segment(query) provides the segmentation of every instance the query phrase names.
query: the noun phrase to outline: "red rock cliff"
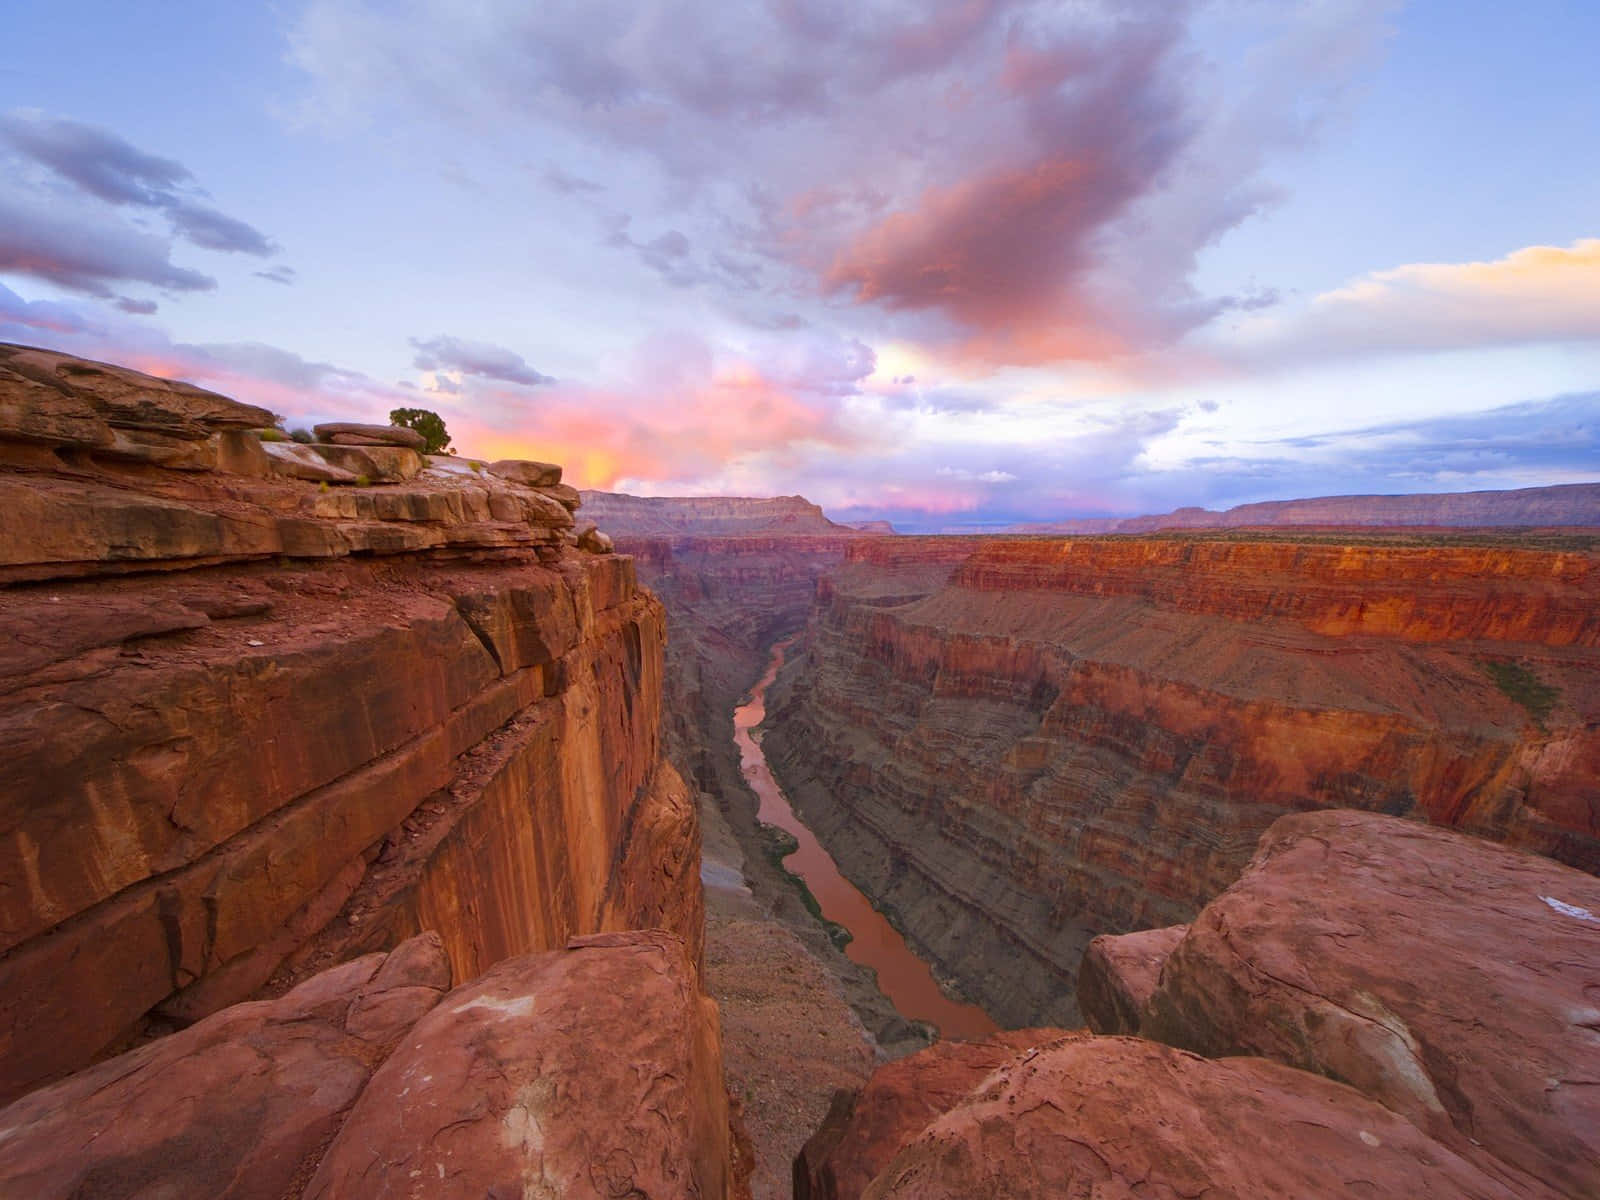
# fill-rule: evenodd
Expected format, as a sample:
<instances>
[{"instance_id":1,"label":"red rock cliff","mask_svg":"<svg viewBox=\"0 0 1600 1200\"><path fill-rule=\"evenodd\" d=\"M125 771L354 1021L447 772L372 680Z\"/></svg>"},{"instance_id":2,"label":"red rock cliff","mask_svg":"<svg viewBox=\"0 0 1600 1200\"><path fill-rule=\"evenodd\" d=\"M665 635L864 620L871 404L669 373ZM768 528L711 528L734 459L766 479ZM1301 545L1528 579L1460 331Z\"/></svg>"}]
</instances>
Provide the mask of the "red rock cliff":
<instances>
[{"instance_id":1,"label":"red rock cliff","mask_svg":"<svg viewBox=\"0 0 1600 1200\"><path fill-rule=\"evenodd\" d=\"M1594 871L1600 868L1600 670L1600 556L1580 538L1550 549L1516 542L1153 538L898 540L857 545L821 588L804 655L769 699L768 755L797 806L842 865L912 937L1009 1023L1073 1022L1072 979L1092 934L1183 922L1237 877L1264 827L1286 811L1344 806L1382 810L1469 829Z\"/></svg>"},{"instance_id":2,"label":"red rock cliff","mask_svg":"<svg viewBox=\"0 0 1600 1200\"><path fill-rule=\"evenodd\" d=\"M0 1100L73 1070L136 1037L186 1023L328 963L435 930L458 982L515 953L562 948L573 935L654 926L680 934L698 964L703 933L696 816L680 778L660 753L664 610L636 581L632 559L575 549L572 490L517 482L511 464L484 469L350 438L317 451L253 434L271 415L201 390L46 352L0 347L0 757Z\"/></svg>"}]
</instances>

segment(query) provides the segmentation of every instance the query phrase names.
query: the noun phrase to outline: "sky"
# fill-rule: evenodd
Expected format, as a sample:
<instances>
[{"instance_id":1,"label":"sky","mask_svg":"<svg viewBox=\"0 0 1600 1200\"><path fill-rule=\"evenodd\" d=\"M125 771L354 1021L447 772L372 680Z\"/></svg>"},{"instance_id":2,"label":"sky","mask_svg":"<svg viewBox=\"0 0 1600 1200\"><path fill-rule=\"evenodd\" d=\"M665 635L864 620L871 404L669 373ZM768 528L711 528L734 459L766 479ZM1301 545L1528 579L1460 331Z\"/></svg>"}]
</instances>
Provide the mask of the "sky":
<instances>
[{"instance_id":1,"label":"sky","mask_svg":"<svg viewBox=\"0 0 1600 1200\"><path fill-rule=\"evenodd\" d=\"M266 3L10 0L0 12L0 338L121 363L267 405L291 427L329 419L382 421L399 406L437 410L463 454L561 461L573 484L653 495L806 495L839 520L890 518L903 529L967 528L1331 494L1463 491L1600 479L1600 5L1587 0L969 0L627 0L276 0Z\"/></svg>"}]
</instances>

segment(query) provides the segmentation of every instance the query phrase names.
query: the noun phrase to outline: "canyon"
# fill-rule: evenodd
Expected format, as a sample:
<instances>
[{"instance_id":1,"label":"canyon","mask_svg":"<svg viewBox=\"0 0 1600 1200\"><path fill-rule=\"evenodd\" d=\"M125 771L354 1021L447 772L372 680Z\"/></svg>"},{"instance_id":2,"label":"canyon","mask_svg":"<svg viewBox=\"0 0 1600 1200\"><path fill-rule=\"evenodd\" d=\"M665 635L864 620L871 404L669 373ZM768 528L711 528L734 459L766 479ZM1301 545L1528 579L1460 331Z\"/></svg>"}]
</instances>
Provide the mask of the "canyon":
<instances>
[{"instance_id":1,"label":"canyon","mask_svg":"<svg viewBox=\"0 0 1600 1200\"><path fill-rule=\"evenodd\" d=\"M405 429L339 424L294 443L265 410L184 384L22 346L0 349L0 1062L0 1192L32 1195L848 1197L1176 1193L1553 1197L1595 1192L1600 971L1600 537L1593 529L1197 530L1082 537L909 537L837 525L802 497L648 499L571 489L553 464L422 455ZM913 966L938 1003L923 1014L894 975ZM842 930L819 921L846 889L858 905ZM852 931L915 959L905 968L848 941ZM1524 495L1505 512L1555 511Z\"/></svg>"},{"instance_id":2,"label":"canyon","mask_svg":"<svg viewBox=\"0 0 1600 1200\"><path fill-rule=\"evenodd\" d=\"M1417 542L1360 533L1287 541L1267 531L1248 535L1150 535L1126 538L896 538L857 543L824 579L796 661L772 689L765 748L791 801L845 870L959 989L1009 1026L1077 1023L1076 968L1094 935L1184 923L1237 878L1266 828L1282 814L1314 808L1357 808L1411 816L1526 848L1594 873L1600 857L1600 552L1581 534L1514 540L1440 534Z\"/></svg>"}]
</instances>

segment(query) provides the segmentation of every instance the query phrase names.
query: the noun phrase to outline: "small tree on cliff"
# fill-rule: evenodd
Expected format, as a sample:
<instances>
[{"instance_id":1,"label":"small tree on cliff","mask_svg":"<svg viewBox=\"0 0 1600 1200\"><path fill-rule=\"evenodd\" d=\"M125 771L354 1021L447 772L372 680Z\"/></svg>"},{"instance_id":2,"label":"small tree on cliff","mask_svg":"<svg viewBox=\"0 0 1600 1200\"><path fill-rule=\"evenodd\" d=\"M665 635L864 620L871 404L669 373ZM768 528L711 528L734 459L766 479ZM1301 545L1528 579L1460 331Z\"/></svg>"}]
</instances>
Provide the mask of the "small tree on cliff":
<instances>
[{"instance_id":1,"label":"small tree on cliff","mask_svg":"<svg viewBox=\"0 0 1600 1200\"><path fill-rule=\"evenodd\" d=\"M391 424L412 429L425 439L425 454L455 453L450 448L450 438L443 420L436 412L418 408L397 408L388 414Z\"/></svg>"}]
</instances>

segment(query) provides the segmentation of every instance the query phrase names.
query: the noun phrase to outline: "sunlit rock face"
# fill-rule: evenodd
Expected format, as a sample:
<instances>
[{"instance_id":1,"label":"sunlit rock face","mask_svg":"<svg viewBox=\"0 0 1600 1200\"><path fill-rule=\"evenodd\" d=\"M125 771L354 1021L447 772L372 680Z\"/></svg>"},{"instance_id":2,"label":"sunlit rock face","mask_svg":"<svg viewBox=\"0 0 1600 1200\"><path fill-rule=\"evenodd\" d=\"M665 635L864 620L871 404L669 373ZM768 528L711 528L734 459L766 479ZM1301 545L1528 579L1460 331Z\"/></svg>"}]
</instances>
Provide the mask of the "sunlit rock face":
<instances>
[{"instance_id":1,"label":"sunlit rock face","mask_svg":"<svg viewBox=\"0 0 1600 1200\"><path fill-rule=\"evenodd\" d=\"M579 551L566 490L517 482L461 459L417 458L406 480L306 478L303 461L271 453L270 414L199 389L47 352L0 347L0 722L0 1099L13 1097L148 1033L175 1028L343 958L386 949L422 930L435 931L456 980L469 980L506 956L563 946L572 935L650 926L677 932L698 965L704 936L697 818L682 781L660 753L665 614L625 556Z\"/></svg>"},{"instance_id":2,"label":"sunlit rock face","mask_svg":"<svg viewBox=\"0 0 1600 1200\"><path fill-rule=\"evenodd\" d=\"M845 869L917 943L1007 1024L1074 1024L1077 965L1094 934L1183 923L1238 876L1263 830L1282 813L1340 806L1382 811L1469 830L1593 872L1600 868L1600 828L1591 802L1600 778L1600 557L1587 538L1389 540L1351 535L1042 539L875 539L850 546L843 564L822 581L803 649L770 694L766 751L797 808Z\"/></svg>"}]
</instances>

